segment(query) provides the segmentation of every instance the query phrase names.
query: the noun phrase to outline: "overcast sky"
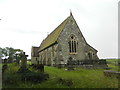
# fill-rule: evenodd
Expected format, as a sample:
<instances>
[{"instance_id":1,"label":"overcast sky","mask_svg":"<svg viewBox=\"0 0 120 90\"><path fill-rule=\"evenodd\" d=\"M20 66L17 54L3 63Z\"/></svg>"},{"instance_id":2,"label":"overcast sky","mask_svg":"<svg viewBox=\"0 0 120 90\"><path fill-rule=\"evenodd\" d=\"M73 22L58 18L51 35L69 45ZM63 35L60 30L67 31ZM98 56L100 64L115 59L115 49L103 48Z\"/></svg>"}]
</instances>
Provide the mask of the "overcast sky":
<instances>
[{"instance_id":1,"label":"overcast sky","mask_svg":"<svg viewBox=\"0 0 120 90\"><path fill-rule=\"evenodd\" d=\"M17 49L18 48L23 50L28 54L30 59L31 51L31 47L34 46L39 46L43 39L51 32L61 23L70 15L70 10L71 8L74 17L83 35L88 43L96 49L98 50L98 54L99 58L117 58L118 56L118 1L120 0L0 0L0 47L12 47Z\"/></svg>"}]
</instances>

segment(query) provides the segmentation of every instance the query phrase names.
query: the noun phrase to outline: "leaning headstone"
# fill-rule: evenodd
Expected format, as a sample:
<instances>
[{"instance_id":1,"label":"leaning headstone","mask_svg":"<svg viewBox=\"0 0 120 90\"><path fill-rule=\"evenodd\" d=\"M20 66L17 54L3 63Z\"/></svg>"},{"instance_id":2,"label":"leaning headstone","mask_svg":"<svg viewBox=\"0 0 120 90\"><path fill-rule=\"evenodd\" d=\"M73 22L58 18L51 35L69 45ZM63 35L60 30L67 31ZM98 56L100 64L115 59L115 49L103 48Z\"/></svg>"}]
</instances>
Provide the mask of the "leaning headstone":
<instances>
[{"instance_id":1,"label":"leaning headstone","mask_svg":"<svg viewBox=\"0 0 120 90\"><path fill-rule=\"evenodd\" d=\"M18 69L18 73L30 72L27 67L27 59L28 55L27 54L26 56L24 51L23 54L21 57L21 66L19 70Z\"/></svg>"},{"instance_id":2,"label":"leaning headstone","mask_svg":"<svg viewBox=\"0 0 120 90\"><path fill-rule=\"evenodd\" d=\"M73 61L71 57L70 57L67 64L68 66L68 70L74 70L73 63Z\"/></svg>"}]
</instances>

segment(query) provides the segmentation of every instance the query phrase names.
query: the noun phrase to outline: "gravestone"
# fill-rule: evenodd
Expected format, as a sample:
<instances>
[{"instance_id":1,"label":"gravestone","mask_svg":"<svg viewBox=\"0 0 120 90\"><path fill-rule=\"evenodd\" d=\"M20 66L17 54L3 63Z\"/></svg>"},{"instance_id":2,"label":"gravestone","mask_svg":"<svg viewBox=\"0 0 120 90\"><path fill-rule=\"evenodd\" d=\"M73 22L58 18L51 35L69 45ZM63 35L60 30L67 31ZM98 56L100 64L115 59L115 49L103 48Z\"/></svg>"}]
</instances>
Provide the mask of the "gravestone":
<instances>
[{"instance_id":1,"label":"gravestone","mask_svg":"<svg viewBox=\"0 0 120 90\"><path fill-rule=\"evenodd\" d=\"M44 65L42 64L36 64L35 67L36 65L35 69L41 72L44 72Z\"/></svg>"},{"instance_id":2,"label":"gravestone","mask_svg":"<svg viewBox=\"0 0 120 90\"><path fill-rule=\"evenodd\" d=\"M5 58L3 61L4 65L2 67L2 72L3 74L8 67L7 63L7 59Z\"/></svg>"},{"instance_id":3,"label":"gravestone","mask_svg":"<svg viewBox=\"0 0 120 90\"><path fill-rule=\"evenodd\" d=\"M7 64L7 59L4 59L3 62L5 64Z\"/></svg>"},{"instance_id":4,"label":"gravestone","mask_svg":"<svg viewBox=\"0 0 120 90\"><path fill-rule=\"evenodd\" d=\"M26 56L24 51L23 54L21 56L21 66L19 70L18 69L18 73L30 72L30 70L28 70L27 65L27 59L28 55L27 54Z\"/></svg>"},{"instance_id":5,"label":"gravestone","mask_svg":"<svg viewBox=\"0 0 120 90\"><path fill-rule=\"evenodd\" d=\"M73 61L71 57L70 57L67 63L68 70L74 70L73 63Z\"/></svg>"},{"instance_id":6,"label":"gravestone","mask_svg":"<svg viewBox=\"0 0 120 90\"><path fill-rule=\"evenodd\" d=\"M26 68L27 64L27 59L28 55L27 54L26 56L24 51L23 54L21 58L22 60L22 66L20 67L25 68Z\"/></svg>"},{"instance_id":7,"label":"gravestone","mask_svg":"<svg viewBox=\"0 0 120 90\"><path fill-rule=\"evenodd\" d=\"M19 64L18 54L14 54L16 55L16 65L20 65Z\"/></svg>"},{"instance_id":8,"label":"gravestone","mask_svg":"<svg viewBox=\"0 0 120 90\"><path fill-rule=\"evenodd\" d=\"M8 58L8 63L12 63L13 62L13 58L14 57L10 56Z\"/></svg>"}]
</instances>

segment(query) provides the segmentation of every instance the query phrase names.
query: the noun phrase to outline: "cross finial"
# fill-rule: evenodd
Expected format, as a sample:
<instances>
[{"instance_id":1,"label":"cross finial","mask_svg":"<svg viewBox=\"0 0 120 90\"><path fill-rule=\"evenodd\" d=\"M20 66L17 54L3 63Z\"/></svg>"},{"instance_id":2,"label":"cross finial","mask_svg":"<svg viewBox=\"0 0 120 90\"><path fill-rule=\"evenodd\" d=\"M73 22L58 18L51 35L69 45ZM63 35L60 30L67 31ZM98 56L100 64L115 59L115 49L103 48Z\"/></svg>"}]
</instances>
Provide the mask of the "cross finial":
<instances>
[{"instance_id":1,"label":"cross finial","mask_svg":"<svg viewBox=\"0 0 120 90\"><path fill-rule=\"evenodd\" d=\"M70 16L72 16L72 12L70 8Z\"/></svg>"}]
</instances>

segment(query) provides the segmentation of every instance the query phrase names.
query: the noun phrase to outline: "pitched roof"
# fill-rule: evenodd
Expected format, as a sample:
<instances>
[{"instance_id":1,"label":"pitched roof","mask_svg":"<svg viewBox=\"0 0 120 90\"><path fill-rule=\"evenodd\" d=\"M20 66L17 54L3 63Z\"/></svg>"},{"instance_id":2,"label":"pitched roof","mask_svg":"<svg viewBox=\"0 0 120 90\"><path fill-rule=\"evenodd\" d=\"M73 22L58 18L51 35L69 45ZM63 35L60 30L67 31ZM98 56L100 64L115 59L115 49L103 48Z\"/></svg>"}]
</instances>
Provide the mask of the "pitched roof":
<instances>
[{"instance_id":1,"label":"pitched roof","mask_svg":"<svg viewBox=\"0 0 120 90\"><path fill-rule=\"evenodd\" d=\"M40 46L39 51L41 51L46 48L50 46L51 45L56 42L61 32L64 28L64 27L66 24L68 20L68 19L70 16L64 20L58 27L45 38L42 42Z\"/></svg>"},{"instance_id":2,"label":"pitched roof","mask_svg":"<svg viewBox=\"0 0 120 90\"><path fill-rule=\"evenodd\" d=\"M98 52L98 51L87 43L88 48L89 47L97 52Z\"/></svg>"}]
</instances>

